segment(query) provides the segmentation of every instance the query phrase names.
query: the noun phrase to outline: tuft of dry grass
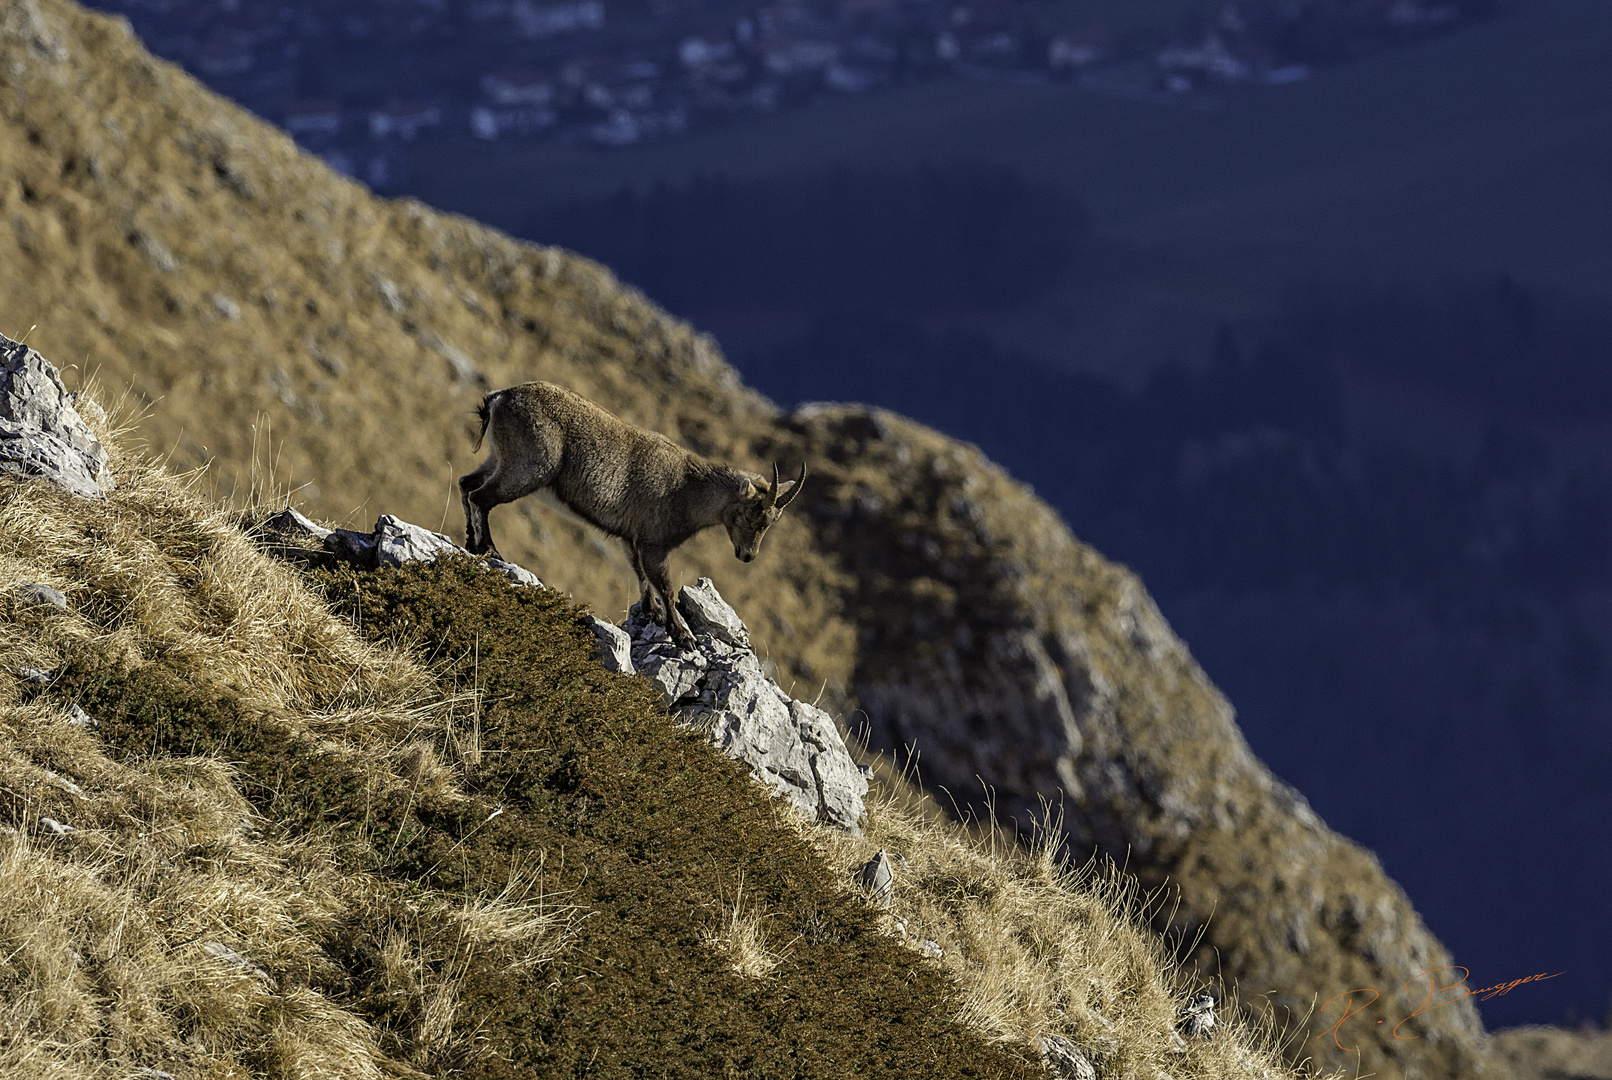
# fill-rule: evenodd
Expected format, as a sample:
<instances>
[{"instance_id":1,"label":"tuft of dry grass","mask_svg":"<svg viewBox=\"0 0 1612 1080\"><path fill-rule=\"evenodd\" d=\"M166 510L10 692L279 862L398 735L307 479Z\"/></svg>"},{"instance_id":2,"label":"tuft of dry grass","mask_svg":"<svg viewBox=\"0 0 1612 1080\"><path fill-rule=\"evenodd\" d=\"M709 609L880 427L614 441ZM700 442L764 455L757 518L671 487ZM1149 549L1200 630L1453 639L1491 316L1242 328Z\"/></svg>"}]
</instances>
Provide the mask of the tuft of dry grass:
<instances>
[{"instance_id":1,"label":"tuft of dry grass","mask_svg":"<svg viewBox=\"0 0 1612 1080\"><path fill-rule=\"evenodd\" d=\"M1058 842L1062 830L1054 815L1029 848L989 827L973 829L915 811L910 797L893 788L870 800L859 838L788 814L802 834L828 859L851 892L855 874L881 848L892 856L894 880L888 908L868 898L886 931L958 981L963 999L958 1018L993 1040L1039 1048L1042 1038L1057 1035L1076 1043L1102 1076L1269 1080L1314 1074L1307 1066L1295 1070L1283 1061L1275 1031L1223 1007L1210 1037L1182 1038L1176 1029L1179 1010L1205 989L1177 967L1159 936L1146 927L1147 914L1160 898L1143 895L1134 880L1109 862L1070 866Z\"/></svg>"},{"instance_id":2,"label":"tuft of dry grass","mask_svg":"<svg viewBox=\"0 0 1612 1080\"><path fill-rule=\"evenodd\" d=\"M788 958L787 948L775 949L768 926L768 920L776 917L776 913L764 913L746 901L742 879L736 888L732 904L722 903L722 912L715 926L702 931L702 939L706 945L726 957L731 971L743 978L764 978Z\"/></svg>"}]
</instances>

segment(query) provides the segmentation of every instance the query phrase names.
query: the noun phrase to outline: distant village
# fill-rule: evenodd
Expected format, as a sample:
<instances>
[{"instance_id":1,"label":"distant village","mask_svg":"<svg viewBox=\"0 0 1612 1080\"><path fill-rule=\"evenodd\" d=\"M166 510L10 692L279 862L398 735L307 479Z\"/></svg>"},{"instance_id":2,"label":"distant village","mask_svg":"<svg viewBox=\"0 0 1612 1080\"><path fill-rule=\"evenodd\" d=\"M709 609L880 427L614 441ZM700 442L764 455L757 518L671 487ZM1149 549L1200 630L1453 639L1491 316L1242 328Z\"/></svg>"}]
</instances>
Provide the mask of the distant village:
<instances>
[{"instance_id":1,"label":"distant village","mask_svg":"<svg viewBox=\"0 0 1612 1080\"><path fill-rule=\"evenodd\" d=\"M1235 84L1280 86L1305 79L1314 65L1340 62L1488 15L1490 0L1235 0L1157 32L1117 35L1098 25L1052 31L1043 27L1035 0L786 0L722 14L689 0L89 0L90 6L126 16L149 49L282 127L338 168L383 190L402 181L397 146L413 140L467 137L496 143L555 138L610 149L713 127L743 115L772 113L836 95L863 95L922 80L960 78L1027 83L1069 79L1091 89L1164 102L1198 101Z\"/></svg>"}]
</instances>

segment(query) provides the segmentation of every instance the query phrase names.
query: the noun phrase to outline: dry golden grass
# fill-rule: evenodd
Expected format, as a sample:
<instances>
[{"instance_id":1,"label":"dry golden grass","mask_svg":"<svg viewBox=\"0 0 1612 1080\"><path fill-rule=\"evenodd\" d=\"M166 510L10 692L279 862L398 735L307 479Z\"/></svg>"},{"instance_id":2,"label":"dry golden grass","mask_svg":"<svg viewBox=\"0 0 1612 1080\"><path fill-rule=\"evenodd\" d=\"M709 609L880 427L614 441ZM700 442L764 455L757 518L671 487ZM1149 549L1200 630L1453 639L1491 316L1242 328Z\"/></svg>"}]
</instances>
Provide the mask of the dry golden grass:
<instances>
[{"instance_id":1,"label":"dry golden grass","mask_svg":"<svg viewBox=\"0 0 1612 1080\"><path fill-rule=\"evenodd\" d=\"M470 709L403 652L366 643L289 570L256 550L222 508L209 506L156 466L126 463L113 449L116 486L104 502L74 498L32 481L0 478L0 1002L0 1074L8 1077L127 1077L146 1067L182 1076L373 1077L414 1073L382 1050L376 1029L318 987L339 984L341 974L321 946L333 924L377 908L447 917L460 931L448 939L395 920L387 942L387 993L416 1004L414 1030L390 1033L416 1063L474 1058L477 1032L454 1013L455 981L473 951L492 950L513 965L539 964L564 945L578 912L542 894L540 860L496 895L458 900L399 887L352 865L366 856L364 839L288 838L255 816L228 763L209 757L140 759L124 746L115 757L94 730L70 722L69 703L28 682L19 668L55 671L72 657L95 656L127 669L161 660L316 739L324 752L362 763L370 785L452 798ZM69 610L28 604L16 590L34 582L63 592ZM83 408L110 448L116 443L100 409Z\"/></svg>"},{"instance_id":2,"label":"dry golden grass","mask_svg":"<svg viewBox=\"0 0 1612 1080\"><path fill-rule=\"evenodd\" d=\"M985 826L971 831L903 804L911 800L894 793L870 800L860 838L789 815L848 883L880 848L892 857L894 880L889 906L880 908L886 930L958 980L963 997L960 1019L996 1040L1038 1046L1045 1036L1063 1036L1079 1046L1103 1077L1259 1079L1314 1075L1306 1066L1296 1070L1284 1062L1271 1029L1239 1019L1232 1009L1222 1008L1210 1037L1182 1039L1176 1032L1178 1011L1205 989L1174 965L1160 936L1144 927L1148 907L1159 900L1142 896L1134 880L1110 864L1072 868L1059 857L1056 823L1029 849Z\"/></svg>"}]
</instances>

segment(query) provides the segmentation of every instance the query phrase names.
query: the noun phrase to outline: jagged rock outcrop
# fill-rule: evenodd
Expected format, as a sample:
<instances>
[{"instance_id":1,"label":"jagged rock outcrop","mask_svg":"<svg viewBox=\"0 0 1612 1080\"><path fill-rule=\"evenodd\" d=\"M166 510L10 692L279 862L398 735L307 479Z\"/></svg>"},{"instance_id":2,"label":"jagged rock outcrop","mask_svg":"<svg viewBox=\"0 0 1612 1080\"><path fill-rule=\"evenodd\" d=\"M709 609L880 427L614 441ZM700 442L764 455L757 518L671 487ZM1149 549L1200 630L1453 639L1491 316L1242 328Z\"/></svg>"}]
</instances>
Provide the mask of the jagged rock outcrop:
<instances>
[{"instance_id":1,"label":"jagged rock outcrop","mask_svg":"<svg viewBox=\"0 0 1612 1080\"><path fill-rule=\"evenodd\" d=\"M40 478L77 495L100 498L111 481L106 469L108 454L75 408L76 396L67 391L56 368L34 350L0 334L0 470Z\"/></svg>"},{"instance_id":2,"label":"jagged rock outcrop","mask_svg":"<svg viewBox=\"0 0 1612 1080\"><path fill-rule=\"evenodd\" d=\"M765 672L751 645L748 630L707 577L693 585L682 588L677 604L695 637L696 649L687 652L674 645L664 629L636 606L621 630L631 643L631 668L656 683L671 714L681 723L707 731L715 747L749 766L756 778L806 816L859 835L868 778L854 762L831 716L813 706L788 697ZM613 661L619 662L619 640L602 629L594 629Z\"/></svg>"},{"instance_id":3,"label":"jagged rock outcrop","mask_svg":"<svg viewBox=\"0 0 1612 1080\"><path fill-rule=\"evenodd\" d=\"M254 524L253 531L266 540L269 547L282 555L298 557L314 552L322 552L365 569L380 567L396 568L413 561L431 562L443 554L458 554L470 557L467 551L444 536L407 522L393 515L380 515L373 531L367 534L345 529L326 529L292 508L288 507ZM505 575L518 585L541 587L542 583L533 573L514 563L494 556L480 559L486 569Z\"/></svg>"}]
</instances>

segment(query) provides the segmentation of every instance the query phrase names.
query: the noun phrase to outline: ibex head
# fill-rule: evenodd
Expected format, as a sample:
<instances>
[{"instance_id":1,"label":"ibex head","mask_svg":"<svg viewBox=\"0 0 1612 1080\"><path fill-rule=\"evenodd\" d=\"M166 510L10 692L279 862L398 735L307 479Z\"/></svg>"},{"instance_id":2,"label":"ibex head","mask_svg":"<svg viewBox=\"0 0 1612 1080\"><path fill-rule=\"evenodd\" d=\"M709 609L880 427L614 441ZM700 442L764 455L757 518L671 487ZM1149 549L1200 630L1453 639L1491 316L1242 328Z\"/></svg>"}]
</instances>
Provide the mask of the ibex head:
<instances>
[{"instance_id":1,"label":"ibex head","mask_svg":"<svg viewBox=\"0 0 1612 1080\"><path fill-rule=\"evenodd\" d=\"M723 523L734 546L736 556L741 562L750 563L757 555L763 536L784 510L800 493L806 474L804 463L798 479L780 483L778 467L774 464L772 484L752 481L735 502Z\"/></svg>"}]
</instances>

